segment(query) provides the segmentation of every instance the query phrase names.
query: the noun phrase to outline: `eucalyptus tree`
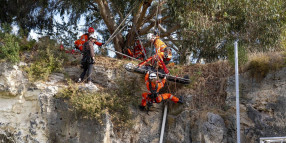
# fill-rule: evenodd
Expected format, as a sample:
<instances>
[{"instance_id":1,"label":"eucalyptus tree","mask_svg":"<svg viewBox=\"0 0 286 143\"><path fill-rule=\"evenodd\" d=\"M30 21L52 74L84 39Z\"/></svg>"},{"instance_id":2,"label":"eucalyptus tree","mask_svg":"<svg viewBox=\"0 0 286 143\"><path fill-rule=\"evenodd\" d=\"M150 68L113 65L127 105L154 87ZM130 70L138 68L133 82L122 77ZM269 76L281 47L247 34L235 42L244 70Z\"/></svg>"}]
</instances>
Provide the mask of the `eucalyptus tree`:
<instances>
[{"instance_id":1,"label":"eucalyptus tree","mask_svg":"<svg viewBox=\"0 0 286 143\"><path fill-rule=\"evenodd\" d=\"M26 36L30 30L35 29L52 29L53 25L53 15L50 14L50 5L49 1L45 0L38 0L34 1L28 0L0 0L0 18L1 28L3 23L9 24L13 24L18 25L21 30L25 31Z\"/></svg>"},{"instance_id":2,"label":"eucalyptus tree","mask_svg":"<svg viewBox=\"0 0 286 143\"><path fill-rule=\"evenodd\" d=\"M182 57L181 60L185 60L186 53L192 53L194 57L198 59L203 58L210 62L214 60L227 57L227 48L231 47L234 40L239 39L241 45L250 51L255 50L268 50L271 48L280 49L281 33L285 26L285 22L286 12L285 13L286 4L286 0L265 0L261 1L253 0L177 0L169 0L168 3L172 17L180 22L181 28L177 34L181 37L179 42L184 46L179 47L179 52Z\"/></svg>"},{"instance_id":3,"label":"eucalyptus tree","mask_svg":"<svg viewBox=\"0 0 286 143\"><path fill-rule=\"evenodd\" d=\"M106 37L110 36L111 34L115 32L120 23L126 18L127 20L122 24L127 26L119 33L114 37L113 41L114 47L116 51L122 52L124 47L133 46L135 37L145 35L149 32L153 32L155 27L157 30L159 23L162 29L169 29L165 31L161 30L160 34L161 38L170 36L170 34L179 29L179 25L171 20L169 19L171 18L169 12L168 5L166 5L166 1L160 0L119 0L80 0L82 1L74 0L54 0L52 8L53 8L53 13L59 13L63 17L68 14L69 20L68 25L73 25L79 22L82 16L85 17L86 25L90 25L97 29L97 31L101 33ZM130 15L127 14L132 11Z\"/></svg>"}]
</instances>

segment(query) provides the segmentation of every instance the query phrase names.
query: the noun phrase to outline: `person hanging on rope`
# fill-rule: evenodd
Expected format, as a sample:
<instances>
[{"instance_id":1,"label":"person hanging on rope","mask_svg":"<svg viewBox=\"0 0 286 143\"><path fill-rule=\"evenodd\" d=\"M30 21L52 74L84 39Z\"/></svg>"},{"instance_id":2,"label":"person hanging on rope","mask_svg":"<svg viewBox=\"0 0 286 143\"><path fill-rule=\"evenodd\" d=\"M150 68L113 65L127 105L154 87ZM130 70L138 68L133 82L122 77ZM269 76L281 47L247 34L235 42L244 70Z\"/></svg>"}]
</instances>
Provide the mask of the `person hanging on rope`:
<instances>
[{"instance_id":1,"label":"person hanging on rope","mask_svg":"<svg viewBox=\"0 0 286 143\"><path fill-rule=\"evenodd\" d=\"M151 75L148 71L147 74L145 76L145 81L147 89L151 92L148 93L146 92L142 94L142 101L140 106L139 104L139 108L142 110L145 110L146 105L151 106L152 106L153 103L159 103L164 100L169 99L175 103L183 103L182 97L178 98L175 96L169 93L159 94L160 89L163 88L166 81L166 77L163 78L161 82L157 80L157 76L155 73L151 73Z\"/></svg>"},{"instance_id":2,"label":"person hanging on rope","mask_svg":"<svg viewBox=\"0 0 286 143\"><path fill-rule=\"evenodd\" d=\"M93 34L89 36L89 40L85 43L84 42L83 49L83 56L81 62L83 70L83 71L80 76L80 79L79 77L78 82L82 82L87 72L87 80L90 85L91 81L91 75L93 67L93 65L95 62L94 46L93 48L94 43L97 41L97 36L94 34Z\"/></svg>"},{"instance_id":3,"label":"person hanging on rope","mask_svg":"<svg viewBox=\"0 0 286 143\"><path fill-rule=\"evenodd\" d=\"M155 36L154 34L150 33L147 36L147 40L148 40L154 45L156 53L155 55L149 58L143 62L139 64L139 68L140 67L144 65L148 62L151 61L151 62L153 66L154 66L156 62L160 68L164 70L165 74L169 74L169 70L166 67L167 63L168 64L172 57L172 54L170 48L158 37L160 36Z\"/></svg>"},{"instance_id":4,"label":"person hanging on rope","mask_svg":"<svg viewBox=\"0 0 286 143\"><path fill-rule=\"evenodd\" d=\"M74 44L75 44L75 48L81 51L83 50L83 46L85 42L87 42L90 36L90 35L94 34L94 29L93 27L89 27L88 31L89 32L84 34L79 38L81 39L76 40ZM103 44L105 43L101 43L97 41L96 41L93 43L99 46L105 45Z\"/></svg>"}]
</instances>

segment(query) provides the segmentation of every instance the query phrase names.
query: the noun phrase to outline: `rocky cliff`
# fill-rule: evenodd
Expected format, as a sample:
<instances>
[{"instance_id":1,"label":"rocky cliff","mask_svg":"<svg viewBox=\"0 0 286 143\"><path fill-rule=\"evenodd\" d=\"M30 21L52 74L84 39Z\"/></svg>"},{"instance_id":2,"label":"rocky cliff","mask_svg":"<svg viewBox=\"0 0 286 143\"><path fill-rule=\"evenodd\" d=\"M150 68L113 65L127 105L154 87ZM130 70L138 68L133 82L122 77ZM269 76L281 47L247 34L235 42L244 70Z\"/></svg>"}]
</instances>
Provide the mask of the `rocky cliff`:
<instances>
[{"instance_id":1,"label":"rocky cliff","mask_svg":"<svg viewBox=\"0 0 286 143\"><path fill-rule=\"evenodd\" d=\"M156 104L148 114L137 109L137 106L130 105L130 109L132 116L133 125L129 128L116 128L111 119L112 114L107 112L103 118L103 123L100 123L96 120L83 117L72 109L68 103L55 97L59 90L66 87L66 77L76 79L81 71L79 67L65 67L65 74L61 73L54 73L50 76L48 81L42 82L30 82L21 67L28 64L22 63L13 66L7 63L1 63L0 76L0 142L71 142L78 143L82 142L129 143L139 143L158 142L159 140L163 108L163 104ZM186 102L184 105L177 105L172 103L166 102L169 108L167 120L166 129L164 136L164 142L169 143L204 143L227 143L236 142L235 98L234 77L229 77L226 90L227 95L225 99L225 105L223 110L206 110L193 108L191 102L194 96L186 87L179 89ZM281 70L270 74L266 78L261 81L257 82L254 79L248 78L247 73L241 74L240 78L241 98L240 96L241 120L241 133L243 142L257 142L259 137L272 136L285 136L286 132L285 108L286 86L286 67ZM104 58L95 64L93 79L94 85L80 84L81 88L93 92L111 88L117 85L115 81L118 77L125 76L134 78L143 79L143 76L127 72L121 68L124 62L117 60ZM134 97L139 99L137 105L141 99L141 95L139 94ZM144 89L144 81L140 84ZM111 62L106 62L103 60L111 60Z\"/></svg>"}]
</instances>

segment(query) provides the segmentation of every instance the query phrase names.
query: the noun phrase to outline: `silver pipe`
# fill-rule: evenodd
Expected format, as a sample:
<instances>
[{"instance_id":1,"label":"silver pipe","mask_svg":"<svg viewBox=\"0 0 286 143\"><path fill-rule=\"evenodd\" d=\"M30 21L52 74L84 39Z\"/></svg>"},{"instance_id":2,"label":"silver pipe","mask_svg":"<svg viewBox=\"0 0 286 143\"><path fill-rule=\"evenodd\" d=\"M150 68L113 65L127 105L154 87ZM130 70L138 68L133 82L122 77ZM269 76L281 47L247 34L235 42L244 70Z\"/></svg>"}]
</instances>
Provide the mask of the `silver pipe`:
<instances>
[{"instance_id":1,"label":"silver pipe","mask_svg":"<svg viewBox=\"0 0 286 143\"><path fill-rule=\"evenodd\" d=\"M165 105L164 110L163 120L162 125L160 137L160 139L159 143L163 143L163 139L165 127L167 112L167 105Z\"/></svg>"},{"instance_id":2,"label":"silver pipe","mask_svg":"<svg viewBox=\"0 0 286 143\"><path fill-rule=\"evenodd\" d=\"M239 78L238 63L238 44L237 42L239 41L235 41L234 45L235 49L235 75L236 85L235 83L236 89L236 117L237 121L236 119L237 123L237 143L240 143L240 113L239 98Z\"/></svg>"}]
</instances>

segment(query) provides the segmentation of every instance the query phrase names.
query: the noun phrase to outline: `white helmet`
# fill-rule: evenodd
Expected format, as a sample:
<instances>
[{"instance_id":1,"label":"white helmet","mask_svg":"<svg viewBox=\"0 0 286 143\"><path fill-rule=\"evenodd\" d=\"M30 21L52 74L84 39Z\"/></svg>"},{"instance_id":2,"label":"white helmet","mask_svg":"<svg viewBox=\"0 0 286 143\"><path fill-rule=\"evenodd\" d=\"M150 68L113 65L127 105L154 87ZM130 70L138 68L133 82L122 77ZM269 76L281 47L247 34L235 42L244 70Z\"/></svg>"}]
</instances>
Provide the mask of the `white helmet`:
<instances>
[{"instance_id":1,"label":"white helmet","mask_svg":"<svg viewBox=\"0 0 286 143\"><path fill-rule=\"evenodd\" d=\"M149 76L149 79L153 80L151 79L156 79L157 77L155 73L151 73Z\"/></svg>"},{"instance_id":2,"label":"white helmet","mask_svg":"<svg viewBox=\"0 0 286 143\"><path fill-rule=\"evenodd\" d=\"M149 41L154 39L155 37L152 33L148 33L147 36L147 40Z\"/></svg>"},{"instance_id":3,"label":"white helmet","mask_svg":"<svg viewBox=\"0 0 286 143\"><path fill-rule=\"evenodd\" d=\"M97 39L97 35L93 34L92 34L88 37L90 38Z\"/></svg>"}]
</instances>

